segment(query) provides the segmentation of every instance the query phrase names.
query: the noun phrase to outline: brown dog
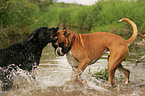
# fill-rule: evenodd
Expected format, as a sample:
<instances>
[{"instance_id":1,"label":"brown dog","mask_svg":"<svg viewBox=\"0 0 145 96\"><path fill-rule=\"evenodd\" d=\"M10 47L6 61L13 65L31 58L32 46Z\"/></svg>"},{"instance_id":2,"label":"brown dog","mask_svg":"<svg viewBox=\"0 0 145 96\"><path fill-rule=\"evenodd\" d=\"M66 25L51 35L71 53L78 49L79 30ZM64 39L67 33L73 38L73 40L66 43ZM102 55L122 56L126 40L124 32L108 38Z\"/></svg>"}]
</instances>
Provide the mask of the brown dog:
<instances>
[{"instance_id":1,"label":"brown dog","mask_svg":"<svg viewBox=\"0 0 145 96\"><path fill-rule=\"evenodd\" d=\"M55 36L59 39L57 41L52 43L52 44L55 49L55 54L61 56L65 55L66 54L69 64L71 65L75 72L75 81L77 81L81 82L79 79L79 75L84 71L87 66L92 64L96 62L103 54L105 52L109 50L110 52L110 56L108 60L108 73L109 77L108 84L111 84L113 87L114 81L114 76L116 69L118 69L122 71L125 75L125 84L128 84L129 80L130 71L127 69L123 68L123 67L121 64L122 61L128 56L129 52L128 45L136 38L137 34L137 28L135 23L130 20L126 18L124 18L119 21L126 21L131 24L131 25L133 28L133 34L130 39L126 40L119 36L111 33L103 32L97 32L89 34L74 34L74 32L70 31L65 28L62 28L64 29L58 31L54 36Z\"/></svg>"}]
</instances>

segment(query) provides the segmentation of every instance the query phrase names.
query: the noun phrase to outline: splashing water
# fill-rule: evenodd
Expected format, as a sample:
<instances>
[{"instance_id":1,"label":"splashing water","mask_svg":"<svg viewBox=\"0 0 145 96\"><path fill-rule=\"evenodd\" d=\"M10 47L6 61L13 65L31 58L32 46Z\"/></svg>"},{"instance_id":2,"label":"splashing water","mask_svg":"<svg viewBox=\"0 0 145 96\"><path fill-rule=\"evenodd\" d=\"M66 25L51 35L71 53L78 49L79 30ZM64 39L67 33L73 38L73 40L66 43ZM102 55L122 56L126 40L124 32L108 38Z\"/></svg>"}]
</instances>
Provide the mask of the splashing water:
<instances>
[{"instance_id":1,"label":"splashing water","mask_svg":"<svg viewBox=\"0 0 145 96\"><path fill-rule=\"evenodd\" d=\"M20 77L25 77L25 78L29 83L31 79L32 81L33 79L33 75L27 71L25 71L21 69L17 66L14 65L16 64L11 64L9 65L7 67L1 68L0 69L1 76L0 80L3 81L1 83L1 87L2 89L0 90L6 90L4 89L8 90L12 88L13 89L15 81L17 81L18 78L21 79L18 77L22 76ZM19 83L15 85L19 85L20 82L17 82Z\"/></svg>"},{"instance_id":2,"label":"splashing water","mask_svg":"<svg viewBox=\"0 0 145 96\"><path fill-rule=\"evenodd\" d=\"M40 64L37 69L30 73L19 68L20 67L16 67L17 69L16 71L12 69L11 75L9 74L8 78L13 78L13 85L11 90L9 91L3 92L0 87L0 96L28 96L110 96L123 95L127 96L134 95L141 95L143 96L145 92L145 86L141 86L140 84L145 83L145 81L140 81L140 79L144 78L143 71L142 71L144 68L140 66L137 67L141 67L139 71L137 68L136 68L131 64L129 62L125 62L123 65L129 69L131 70L131 74L130 81L131 79L130 85L126 86L123 81L124 81L124 78L122 78L119 71L116 72L116 77L120 78L118 79L117 79L115 84L116 84L114 88L110 87L106 87L107 81L102 82L101 80L97 80L96 78L91 75L95 73L95 72L107 67L107 60L105 59L101 59L96 63L94 65L88 66L81 76L81 79L85 79L87 81L87 85L81 86L77 84L73 85L68 82L71 80L72 71L71 67L68 63L65 56L63 57L56 57L54 56L52 47L48 46L47 46L43 53ZM0 73L2 69L3 68L0 68ZM90 72L91 70L91 74L87 74ZM138 70L138 73L135 71ZM35 75L35 79L33 79L34 77ZM6 68L5 71L7 70Z\"/></svg>"}]
</instances>

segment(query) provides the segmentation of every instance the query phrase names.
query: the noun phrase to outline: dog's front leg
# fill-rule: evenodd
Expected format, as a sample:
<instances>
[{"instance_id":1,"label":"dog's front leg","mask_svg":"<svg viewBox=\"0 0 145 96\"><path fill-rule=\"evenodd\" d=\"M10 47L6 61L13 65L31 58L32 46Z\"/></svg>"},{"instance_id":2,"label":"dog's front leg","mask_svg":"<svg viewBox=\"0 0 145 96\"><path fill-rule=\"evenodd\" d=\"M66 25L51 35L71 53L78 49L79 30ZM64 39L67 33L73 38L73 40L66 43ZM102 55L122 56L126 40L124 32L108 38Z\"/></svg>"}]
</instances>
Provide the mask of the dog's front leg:
<instances>
[{"instance_id":1,"label":"dog's front leg","mask_svg":"<svg viewBox=\"0 0 145 96\"><path fill-rule=\"evenodd\" d=\"M85 60L80 61L78 68L75 70L74 68L74 76L73 81L76 81L81 83L84 84L87 82L86 80L82 81L79 79L79 77L86 68L88 65L90 61L89 59L85 59Z\"/></svg>"}]
</instances>

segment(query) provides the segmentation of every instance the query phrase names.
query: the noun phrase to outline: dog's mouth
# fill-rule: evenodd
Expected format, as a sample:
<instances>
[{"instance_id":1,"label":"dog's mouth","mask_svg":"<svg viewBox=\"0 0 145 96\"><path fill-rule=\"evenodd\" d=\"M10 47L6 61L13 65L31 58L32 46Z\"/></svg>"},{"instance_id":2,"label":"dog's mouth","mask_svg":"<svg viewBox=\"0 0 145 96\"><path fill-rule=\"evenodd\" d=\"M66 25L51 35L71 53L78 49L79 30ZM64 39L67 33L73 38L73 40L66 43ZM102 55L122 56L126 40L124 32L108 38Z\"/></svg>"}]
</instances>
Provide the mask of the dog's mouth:
<instances>
[{"instance_id":1,"label":"dog's mouth","mask_svg":"<svg viewBox=\"0 0 145 96\"><path fill-rule=\"evenodd\" d=\"M69 49L68 51L68 46L64 46L64 42L57 44L56 42L52 42L52 46L56 49L55 50L54 52L56 56L64 56L67 52L68 54ZM57 41L57 40L56 39L56 41Z\"/></svg>"},{"instance_id":2,"label":"dog's mouth","mask_svg":"<svg viewBox=\"0 0 145 96\"><path fill-rule=\"evenodd\" d=\"M62 50L62 49L63 48L60 47L56 48L54 53L55 53L56 56L64 56L65 54Z\"/></svg>"}]
</instances>

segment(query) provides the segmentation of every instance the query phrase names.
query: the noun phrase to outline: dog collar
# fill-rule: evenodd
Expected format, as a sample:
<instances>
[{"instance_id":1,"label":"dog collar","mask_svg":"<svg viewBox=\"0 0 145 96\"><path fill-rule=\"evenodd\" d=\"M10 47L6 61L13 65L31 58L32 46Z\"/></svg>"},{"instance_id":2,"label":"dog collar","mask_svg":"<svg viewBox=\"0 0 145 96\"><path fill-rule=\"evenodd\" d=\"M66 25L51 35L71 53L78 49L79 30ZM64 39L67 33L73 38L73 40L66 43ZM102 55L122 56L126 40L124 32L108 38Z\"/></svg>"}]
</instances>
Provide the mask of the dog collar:
<instances>
[{"instance_id":1,"label":"dog collar","mask_svg":"<svg viewBox=\"0 0 145 96\"><path fill-rule=\"evenodd\" d=\"M74 35L71 42L70 46L68 48L68 53L69 51L72 47L72 45L73 45L76 38L76 37L75 33Z\"/></svg>"}]
</instances>

